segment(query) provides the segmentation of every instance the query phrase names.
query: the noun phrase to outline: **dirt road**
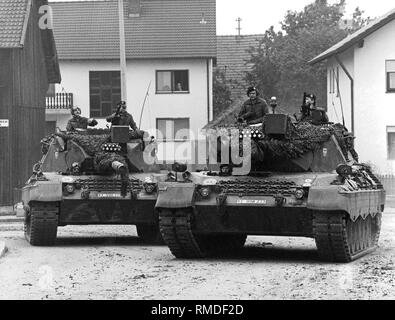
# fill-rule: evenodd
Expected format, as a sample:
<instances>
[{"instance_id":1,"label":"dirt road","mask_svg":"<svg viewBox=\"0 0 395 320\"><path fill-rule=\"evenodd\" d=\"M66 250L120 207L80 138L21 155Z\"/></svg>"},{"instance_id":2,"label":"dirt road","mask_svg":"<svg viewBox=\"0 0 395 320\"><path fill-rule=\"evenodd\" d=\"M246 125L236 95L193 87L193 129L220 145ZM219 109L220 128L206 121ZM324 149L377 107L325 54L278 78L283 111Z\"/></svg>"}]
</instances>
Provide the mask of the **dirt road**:
<instances>
[{"instance_id":1,"label":"dirt road","mask_svg":"<svg viewBox=\"0 0 395 320\"><path fill-rule=\"evenodd\" d=\"M176 260L165 246L148 246L137 239L134 226L70 226L59 229L56 247L32 247L24 240L22 230L0 231L0 239L7 243L9 251L0 261L0 299L204 299L245 299L249 300L266 299L395 299L395 212L383 215L383 227L379 250L351 264L335 264L321 263L318 259L314 241L309 239L262 237L249 237L245 248L239 256L228 259L209 259L197 261Z\"/></svg>"}]
</instances>

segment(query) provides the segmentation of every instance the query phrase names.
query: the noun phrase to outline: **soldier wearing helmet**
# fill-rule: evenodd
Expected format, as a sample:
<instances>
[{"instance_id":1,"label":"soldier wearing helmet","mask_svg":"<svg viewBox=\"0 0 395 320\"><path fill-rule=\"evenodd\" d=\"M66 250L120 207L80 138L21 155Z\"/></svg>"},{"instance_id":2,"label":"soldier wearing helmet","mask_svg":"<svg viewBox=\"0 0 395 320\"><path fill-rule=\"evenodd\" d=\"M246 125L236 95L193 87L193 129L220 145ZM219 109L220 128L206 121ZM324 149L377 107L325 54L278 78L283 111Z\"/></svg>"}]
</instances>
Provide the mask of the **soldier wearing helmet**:
<instances>
[{"instance_id":1,"label":"soldier wearing helmet","mask_svg":"<svg viewBox=\"0 0 395 320\"><path fill-rule=\"evenodd\" d=\"M305 93L304 96L304 101L300 111L301 113L301 117L300 117L302 121L311 121L314 125L318 125L328 123L329 119L327 115L325 110L316 106L316 96L313 94L309 94Z\"/></svg>"},{"instance_id":2,"label":"soldier wearing helmet","mask_svg":"<svg viewBox=\"0 0 395 320\"><path fill-rule=\"evenodd\" d=\"M138 129L136 124L133 118L133 116L126 111L127 106L125 101L120 101L117 105L117 109L115 113L114 113L110 116L106 118L107 122L111 122L112 125L122 125L130 126L133 130L137 131Z\"/></svg>"},{"instance_id":3,"label":"soldier wearing helmet","mask_svg":"<svg viewBox=\"0 0 395 320\"><path fill-rule=\"evenodd\" d=\"M250 98L246 101L245 101L238 116L238 122L245 122L248 124L256 124L262 122L265 115L269 113L269 109L267 104L265 100L259 97L259 92L256 87L250 86L247 91L247 96Z\"/></svg>"},{"instance_id":4,"label":"soldier wearing helmet","mask_svg":"<svg viewBox=\"0 0 395 320\"><path fill-rule=\"evenodd\" d=\"M77 131L80 129L86 130L88 126L92 126L93 127L97 125L99 123L94 119L89 119L81 116L81 109L75 106L71 108L71 113L72 117L68 122L66 129L68 132L72 132Z\"/></svg>"}]
</instances>

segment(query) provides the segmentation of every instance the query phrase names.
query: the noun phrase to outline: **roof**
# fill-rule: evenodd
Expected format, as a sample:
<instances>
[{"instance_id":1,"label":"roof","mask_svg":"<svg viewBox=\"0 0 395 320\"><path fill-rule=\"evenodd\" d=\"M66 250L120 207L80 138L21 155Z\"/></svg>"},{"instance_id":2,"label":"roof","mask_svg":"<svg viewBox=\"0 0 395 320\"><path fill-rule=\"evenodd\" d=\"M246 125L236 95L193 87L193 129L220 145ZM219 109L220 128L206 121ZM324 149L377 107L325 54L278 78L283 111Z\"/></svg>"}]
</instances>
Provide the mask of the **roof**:
<instances>
[{"instance_id":1,"label":"roof","mask_svg":"<svg viewBox=\"0 0 395 320\"><path fill-rule=\"evenodd\" d=\"M216 5L214 0L141 0L141 13L139 17L128 17L128 1L124 1L126 53L126 58L175 58L216 57ZM54 32L60 59L119 59L119 34L118 1L114 0L51 2L54 16ZM203 17L206 23L200 23Z\"/></svg>"},{"instance_id":2,"label":"roof","mask_svg":"<svg viewBox=\"0 0 395 320\"><path fill-rule=\"evenodd\" d=\"M244 80L245 72L250 70L250 65L246 64L246 61L250 59L251 55L247 52L250 47L258 47L259 41L265 36L262 34L258 34L254 35L245 35L237 36L233 35L217 36L217 68L225 73L227 81L232 81L230 85L232 89L232 95L236 96L245 95L245 88L247 85Z\"/></svg>"},{"instance_id":3,"label":"roof","mask_svg":"<svg viewBox=\"0 0 395 320\"><path fill-rule=\"evenodd\" d=\"M35 15L31 14L31 9L32 5L36 4L36 7L48 4L47 0L0 0L0 49L10 49L23 48L25 44L25 37L29 23L29 19ZM41 34L46 65L48 81L51 83L60 83L61 79L54 37L52 30L48 29L44 30L40 30ZM37 23L29 24L38 26L38 20Z\"/></svg>"},{"instance_id":4,"label":"roof","mask_svg":"<svg viewBox=\"0 0 395 320\"><path fill-rule=\"evenodd\" d=\"M395 19L395 8L384 15L378 18L367 25L344 39L333 46L310 61L309 60L309 64L314 64L326 59L336 54L343 52L359 42L388 23Z\"/></svg>"},{"instance_id":5,"label":"roof","mask_svg":"<svg viewBox=\"0 0 395 320\"><path fill-rule=\"evenodd\" d=\"M22 39L22 35L24 27L24 22L26 18L27 8L27 0L0 0L0 48L15 48L22 47L23 42Z\"/></svg>"}]
</instances>

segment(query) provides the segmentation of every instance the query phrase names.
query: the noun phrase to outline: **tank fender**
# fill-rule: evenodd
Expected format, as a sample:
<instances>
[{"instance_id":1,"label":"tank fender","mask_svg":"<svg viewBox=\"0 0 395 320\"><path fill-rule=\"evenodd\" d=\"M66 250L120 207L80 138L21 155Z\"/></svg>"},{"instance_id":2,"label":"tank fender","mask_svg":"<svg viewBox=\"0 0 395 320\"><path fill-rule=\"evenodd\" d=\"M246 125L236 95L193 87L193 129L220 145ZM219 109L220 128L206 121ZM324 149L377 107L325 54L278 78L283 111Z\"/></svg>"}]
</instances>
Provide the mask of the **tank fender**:
<instances>
[{"instance_id":1,"label":"tank fender","mask_svg":"<svg viewBox=\"0 0 395 320\"><path fill-rule=\"evenodd\" d=\"M156 204L156 208L185 208L192 207L194 204L195 184L191 183L184 183L176 182L172 183L168 182L158 182L158 196Z\"/></svg>"},{"instance_id":2,"label":"tank fender","mask_svg":"<svg viewBox=\"0 0 395 320\"><path fill-rule=\"evenodd\" d=\"M28 185L22 188L22 199L24 204L27 205L31 201L49 202L58 201L62 201L62 183L55 181L39 181L31 185Z\"/></svg>"},{"instance_id":3,"label":"tank fender","mask_svg":"<svg viewBox=\"0 0 395 320\"><path fill-rule=\"evenodd\" d=\"M385 202L385 190L362 190L354 192L340 192L338 186L317 186L310 189L308 198L307 207L308 209L322 211L344 211L348 213L353 221L356 221L361 215L364 219L369 215L374 216L383 210Z\"/></svg>"}]
</instances>

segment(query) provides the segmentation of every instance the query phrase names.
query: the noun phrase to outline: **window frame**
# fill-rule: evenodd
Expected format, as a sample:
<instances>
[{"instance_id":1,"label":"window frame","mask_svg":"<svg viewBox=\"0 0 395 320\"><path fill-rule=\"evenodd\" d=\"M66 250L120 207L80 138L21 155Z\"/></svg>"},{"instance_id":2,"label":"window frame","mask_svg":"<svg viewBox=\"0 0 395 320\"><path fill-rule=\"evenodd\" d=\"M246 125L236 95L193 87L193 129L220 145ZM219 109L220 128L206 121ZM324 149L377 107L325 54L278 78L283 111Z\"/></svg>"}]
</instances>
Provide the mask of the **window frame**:
<instances>
[{"instance_id":1,"label":"window frame","mask_svg":"<svg viewBox=\"0 0 395 320\"><path fill-rule=\"evenodd\" d=\"M395 87L391 88L390 85L390 75L393 74L395 75L395 72L387 72L386 70L386 93L395 93Z\"/></svg>"},{"instance_id":2,"label":"window frame","mask_svg":"<svg viewBox=\"0 0 395 320\"><path fill-rule=\"evenodd\" d=\"M186 129L190 130L190 122L191 122L189 117L179 117L175 118L165 117L164 118L158 117L160 118L156 118L156 129L158 133L159 131L159 126L158 128L159 121L173 121L173 123L174 123L175 120L187 120L188 122L188 128ZM157 141L160 142L187 142L191 139L190 135L186 138L188 139L175 139L176 133L175 131L174 133L175 126L173 125L173 135L172 139L159 139L157 136Z\"/></svg>"},{"instance_id":3,"label":"window frame","mask_svg":"<svg viewBox=\"0 0 395 320\"><path fill-rule=\"evenodd\" d=\"M89 117L99 119L104 119L112 114L113 112L115 101L113 102L114 96L118 96L117 101L118 103L121 99L121 70L90 70L89 73ZM95 86L92 87L91 82L93 77L92 76L93 73L110 73L109 85L104 85L103 86L101 82L99 87ZM110 114L104 115L102 104L104 101L108 103L106 100L102 100L102 90L108 90L111 89L111 109ZM92 96L99 96L100 100L100 107L99 111L101 116L92 115ZM112 80L118 77L113 77L112 73L116 73L115 72L119 74L119 86L114 86L114 81ZM99 89L100 93L92 94L92 89L95 90ZM112 92L115 90L119 90L120 94ZM100 82L101 80L101 74L100 76ZM95 108L94 111L98 111Z\"/></svg>"},{"instance_id":4,"label":"window frame","mask_svg":"<svg viewBox=\"0 0 395 320\"><path fill-rule=\"evenodd\" d=\"M387 126L386 129L386 133L387 151L387 160L391 161L395 161L395 152L394 150L394 155L392 159L391 156L389 141L389 135L391 134L395 135L395 126Z\"/></svg>"},{"instance_id":5,"label":"window frame","mask_svg":"<svg viewBox=\"0 0 395 320\"><path fill-rule=\"evenodd\" d=\"M393 71L390 67L391 71L388 71L388 62L392 62L395 63L395 59L387 59L386 61L385 59L385 64L386 82L386 93L395 93L395 87L391 88L390 85L390 76L391 74L395 74L395 68Z\"/></svg>"},{"instance_id":6,"label":"window frame","mask_svg":"<svg viewBox=\"0 0 395 320\"><path fill-rule=\"evenodd\" d=\"M158 94L190 94L190 74L189 69L157 69L159 70L155 70L155 93ZM187 72L188 90L176 91L175 88L171 88L171 90L170 91L158 90L158 73L163 72L170 72L171 74L171 86L175 85L174 72L184 71Z\"/></svg>"}]
</instances>

